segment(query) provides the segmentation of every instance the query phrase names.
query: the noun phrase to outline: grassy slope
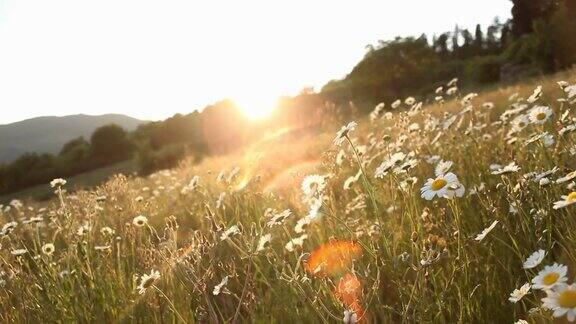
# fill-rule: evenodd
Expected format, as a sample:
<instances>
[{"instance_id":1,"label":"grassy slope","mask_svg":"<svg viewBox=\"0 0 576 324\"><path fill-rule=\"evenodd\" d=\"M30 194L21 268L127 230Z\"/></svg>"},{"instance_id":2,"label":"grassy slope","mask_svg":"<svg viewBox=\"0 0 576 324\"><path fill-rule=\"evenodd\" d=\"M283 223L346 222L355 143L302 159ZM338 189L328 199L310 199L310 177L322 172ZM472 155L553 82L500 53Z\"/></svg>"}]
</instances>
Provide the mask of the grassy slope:
<instances>
[{"instance_id":1,"label":"grassy slope","mask_svg":"<svg viewBox=\"0 0 576 324\"><path fill-rule=\"evenodd\" d=\"M358 180L348 191L342 188L344 180L358 172L357 160L347 147L347 160L341 167L333 164L338 150L330 144L336 129L298 139L278 133L236 154L208 159L196 166L185 163L175 170L159 172L148 178L127 179L120 176L90 191L83 191L43 205L31 204L3 213L4 221L26 219L41 213L44 226L21 225L2 241L2 265L7 273L0 297L1 321L41 319L47 321L103 321L120 320L161 322L176 318L194 321L329 322L340 320L345 307L334 293L341 275L319 277L306 271L304 262L318 245L333 239L353 240L360 245L364 255L348 270L356 274L363 286L359 302L366 311L366 319L376 322L421 322L508 323L530 317L532 321L549 321L551 312L537 309L531 316L527 310L541 305L542 292L531 293L516 305L507 301L510 292L530 280L538 270L521 270L522 261L539 247L549 251L544 263L561 262L574 269L576 241L575 222L566 210L552 211L551 204L567 192L563 185L540 186L530 181L522 181L522 173L560 167L554 179L574 170L573 157L566 151L573 146L572 137L557 138L557 120L561 107L552 100L561 94L554 82L559 79L575 82L573 71L526 84L490 90L474 100L475 110L462 116L433 144L437 131L408 132L406 127L416 120L422 123L428 113L438 116L462 109L457 102L424 107L424 115L400 116L372 123L363 118L359 128L353 135L357 147L367 149L362 157L369 183ZM524 130L517 144L507 145L503 139L509 126L490 125L507 106L508 95L517 91L525 98L532 92L535 83L544 84L544 102L555 108L554 122ZM454 162L453 170L467 189L466 196L453 200L437 199L431 202L420 199L419 190L425 180L433 175L433 167L423 160L432 153ZM309 212L300 190L301 178L314 173L329 175L321 218L308 226L303 246L289 252L284 245L299 234L294 231L295 222ZM376 166L392 152L413 152L420 163L408 173L418 181L415 185L405 184L406 175L389 175L382 179L372 178ZM158 269L162 278L142 296L135 291L133 276ZM25 246L35 255L45 242L54 242L57 248L53 256L14 258L9 251ZM524 146L523 141L543 128L556 136L556 145L548 149L539 144ZM282 225L266 226L265 208L292 209L292 215ZM487 169L491 163L506 164L515 160L522 168L521 172L502 176L491 175ZM239 175L226 184L214 181L218 172L240 166ZM480 243L473 238L496 219L499 225ZM271 247L254 254L261 235L272 234ZM147 215L150 226L140 228L131 224L134 215ZM221 241L223 231L236 224L242 233ZM230 278L223 293L215 296L211 290L226 276ZM194 176L200 176L200 186L194 190L183 190ZM478 195L469 195L470 189L485 182L486 190ZM357 197L363 197L365 208L349 211ZM483 111L479 106L487 100L497 104L493 111ZM111 237L99 232L106 225L117 232ZM386 135L392 136L393 148L384 142L374 147ZM87 223L92 230L81 236L76 231ZM518 214L509 214L510 203L518 204ZM465 132L470 123L487 126ZM95 251L94 246L111 246L108 252ZM422 267L420 260L431 260L430 266Z\"/></svg>"},{"instance_id":2,"label":"grassy slope","mask_svg":"<svg viewBox=\"0 0 576 324\"><path fill-rule=\"evenodd\" d=\"M108 180L112 176L119 173L129 175L137 171L137 163L133 160L121 162L102 168L82 173L68 179L67 180L69 184L68 188L76 190L86 188L91 188L101 184ZM7 204L13 199L27 199L44 200L52 198L53 196L48 184L43 184L32 187L9 194L0 196L0 204Z\"/></svg>"}]
</instances>

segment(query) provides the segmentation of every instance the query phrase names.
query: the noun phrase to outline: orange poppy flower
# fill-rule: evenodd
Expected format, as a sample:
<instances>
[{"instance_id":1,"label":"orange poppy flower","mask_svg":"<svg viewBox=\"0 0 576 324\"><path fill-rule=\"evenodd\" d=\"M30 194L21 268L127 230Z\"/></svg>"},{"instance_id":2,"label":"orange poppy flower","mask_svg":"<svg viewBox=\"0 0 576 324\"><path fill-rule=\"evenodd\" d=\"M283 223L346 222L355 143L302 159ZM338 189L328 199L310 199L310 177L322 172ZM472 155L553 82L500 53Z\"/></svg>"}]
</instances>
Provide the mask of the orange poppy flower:
<instances>
[{"instance_id":1,"label":"orange poppy flower","mask_svg":"<svg viewBox=\"0 0 576 324\"><path fill-rule=\"evenodd\" d=\"M308 272L314 275L320 275L324 276L329 275L337 275L347 270L348 268L354 260L361 256L362 252L361 247L356 243L348 241L333 241L321 245L312 252L306 264L306 268Z\"/></svg>"}]
</instances>

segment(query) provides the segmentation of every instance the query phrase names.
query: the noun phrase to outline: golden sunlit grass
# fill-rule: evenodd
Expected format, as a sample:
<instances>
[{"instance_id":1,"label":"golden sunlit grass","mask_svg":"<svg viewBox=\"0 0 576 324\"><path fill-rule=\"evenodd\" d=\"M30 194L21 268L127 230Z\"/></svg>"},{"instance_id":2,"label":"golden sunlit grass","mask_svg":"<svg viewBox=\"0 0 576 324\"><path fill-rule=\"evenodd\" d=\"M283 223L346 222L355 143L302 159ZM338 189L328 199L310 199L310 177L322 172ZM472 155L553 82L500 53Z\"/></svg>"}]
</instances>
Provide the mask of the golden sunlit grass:
<instances>
[{"instance_id":1,"label":"golden sunlit grass","mask_svg":"<svg viewBox=\"0 0 576 324\"><path fill-rule=\"evenodd\" d=\"M145 178L116 177L91 191L67 192L64 181L54 181L54 199L46 203L14 201L1 209L0 314L1 322L156 322L377 323L513 323L521 319L540 324L575 312L572 284L576 265L576 219L572 217L574 200L566 198L574 189L575 116L565 94L555 82L563 79L573 85L576 74L571 71L551 77L491 90L464 101L466 93L444 94L444 104L407 104L357 119L358 127L341 133L341 147L332 144L337 131L350 120L295 135L291 129L279 129L231 155L207 158L200 163L184 162L177 169L160 171ZM526 117L533 105L550 106L554 113L542 123L532 120L521 126L515 120ZM526 101L542 83L543 95L532 104ZM441 186L434 179L448 179Z\"/></svg>"}]
</instances>

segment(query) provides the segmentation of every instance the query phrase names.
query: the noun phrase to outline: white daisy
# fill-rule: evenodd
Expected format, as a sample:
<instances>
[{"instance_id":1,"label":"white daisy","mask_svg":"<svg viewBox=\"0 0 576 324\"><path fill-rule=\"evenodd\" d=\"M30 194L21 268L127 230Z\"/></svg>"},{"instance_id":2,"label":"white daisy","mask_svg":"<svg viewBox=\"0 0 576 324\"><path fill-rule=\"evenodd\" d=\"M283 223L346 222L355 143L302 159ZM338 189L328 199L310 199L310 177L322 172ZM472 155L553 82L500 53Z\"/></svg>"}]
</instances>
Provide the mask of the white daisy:
<instances>
[{"instance_id":1,"label":"white daisy","mask_svg":"<svg viewBox=\"0 0 576 324\"><path fill-rule=\"evenodd\" d=\"M151 270L150 274L146 274L142 275L140 279L140 284L135 288L138 290L139 294L143 294L146 290L148 288L153 285L156 280L160 278L160 274L159 271L153 270Z\"/></svg>"},{"instance_id":2,"label":"white daisy","mask_svg":"<svg viewBox=\"0 0 576 324\"><path fill-rule=\"evenodd\" d=\"M557 318L566 315L569 322L573 322L576 318L576 284L570 285L562 285L558 286L555 290L547 290L547 297L542 299L543 304L542 306L553 311L553 316Z\"/></svg>"},{"instance_id":3,"label":"white daisy","mask_svg":"<svg viewBox=\"0 0 576 324\"><path fill-rule=\"evenodd\" d=\"M576 203L576 191L574 191L566 195L561 196L562 200L554 202L553 209L558 209L563 208L572 204Z\"/></svg>"},{"instance_id":4,"label":"white daisy","mask_svg":"<svg viewBox=\"0 0 576 324\"><path fill-rule=\"evenodd\" d=\"M261 252L262 251L268 246L270 242L272 237L271 234L266 234L260 237L258 245L257 249L257 252Z\"/></svg>"},{"instance_id":5,"label":"white daisy","mask_svg":"<svg viewBox=\"0 0 576 324\"><path fill-rule=\"evenodd\" d=\"M491 174L495 175L499 175L501 174L517 172L520 168L514 161L503 167L499 165L491 165L490 167L492 171Z\"/></svg>"},{"instance_id":6,"label":"white daisy","mask_svg":"<svg viewBox=\"0 0 576 324\"><path fill-rule=\"evenodd\" d=\"M220 294L223 288L227 285L229 278L229 276L225 276L218 285L216 285L213 289L213 295L217 296L218 295Z\"/></svg>"},{"instance_id":7,"label":"white daisy","mask_svg":"<svg viewBox=\"0 0 576 324\"><path fill-rule=\"evenodd\" d=\"M546 253L544 250L540 249L529 256L523 264L523 269L531 269L539 265L543 260L546 255Z\"/></svg>"},{"instance_id":8,"label":"white daisy","mask_svg":"<svg viewBox=\"0 0 576 324\"><path fill-rule=\"evenodd\" d=\"M524 297L529 291L531 287L529 283L525 283L521 288L517 289L516 289L511 293L509 299L507 299L511 302L516 303Z\"/></svg>"},{"instance_id":9,"label":"white daisy","mask_svg":"<svg viewBox=\"0 0 576 324\"><path fill-rule=\"evenodd\" d=\"M576 171L572 171L563 177L557 179L556 182L557 183L563 183L569 181L570 181L576 178Z\"/></svg>"},{"instance_id":10,"label":"white daisy","mask_svg":"<svg viewBox=\"0 0 576 324\"><path fill-rule=\"evenodd\" d=\"M447 161L441 160L436 166L435 170L435 174L438 176L444 174L445 174L449 171L453 164L453 162L451 161Z\"/></svg>"},{"instance_id":11,"label":"white daisy","mask_svg":"<svg viewBox=\"0 0 576 324\"><path fill-rule=\"evenodd\" d=\"M342 128L338 131L336 136L333 142L334 142L335 145L340 146L344 141L346 137L348 137L351 132L356 129L357 123L354 121L350 121L346 126L342 126Z\"/></svg>"},{"instance_id":12,"label":"white daisy","mask_svg":"<svg viewBox=\"0 0 576 324\"><path fill-rule=\"evenodd\" d=\"M432 200L436 196L444 198L462 197L464 193L464 188L460 182L455 174L450 172L445 175L438 176L434 179L429 178L421 189L421 197L427 200Z\"/></svg>"},{"instance_id":13,"label":"white daisy","mask_svg":"<svg viewBox=\"0 0 576 324\"><path fill-rule=\"evenodd\" d=\"M535 289L549 290L560 284L564 284L567 280L567 266L554 263L553 265L549 265L539 272L537 276L532 279L533 287Z\"/></svg>"},{"instance_id":14,"label":"white daisy","mask_svg":"<svg viewBox=\"0 0 576 324\"><path fill-rule=\"evenodd\" d=\"M527 100L529 103L533 103L535 102L541 97L542 93L542 87L540 84L533 92Z\"/></svg>"},{"instance_id":15,"label":"white daisy","mask_svg":"<svg viewBox=\"0 0 576 324\"><path fill-rule=\"evenodd\" d=\"M357 314L353 311L349 310L345 310L343 320L344 324L354 324L358 323L358 318Z\"/></svg>"},{"instance_id":16,"label":"white daisy","mask_svg":"<svg viewBox=\"0 0 576 324\"><path fill-rule=\"evenodd\" d=\"M134 225L138 227L142 227L146 225L148 221L147 217L143 216L144 215L139 215L134 218L132 222L133 224Z\"/></svg>"},{"instance_id":17,"label":"white daisy","mask_svg":"<svg viewBox=\"0 0 576 324\"><path fill-rule=\"evenodd\" d=\"M541 125L545 123L549 118L552 114L552 109L546 106L536 106L530 110L528 114L529 114L529 118L531 122L532 123Z\"/></svg>"},{"instance_id":18,"label":"white daisy","mask_svg":"<svg viewBox=\"0 0 576 324\"><path fill-rule=\"evenodd\" d=\"M61 178L59 178L52 180L50 183L50 185L52 188L59 187L66 185L67 181L66 180Z\"/></svg>"},{"instance_id":19,"label":"white daisy","mask_svg":"<svg viewBox=\"0 0 576 324\"><path fill-rule=\"evenodd\" d=\"M320 175L314 174L316 175L309 175L302 180L301 188L306 197L313 197L323 192L326 186L325 177Z\"/></svg>"},{"instance_id":20,"label":"white daisy","mask_svg":"<svg viewBox=\"0 0 576 324\"><path fill-rule=\"evenodd\" d=\"M523 114L516 116L511 122L511 124L513 128L513 130L518 131L522 130L523 129L530 123L530 119L527 115Z\"/></svg>"},{"instance_id":21,"label":"white daisy","mask_svg":"<svg viewBox=\"0 0 576 324\"><path fill-rule=\"evenodd\" d=\"M308 235L307 234L303 234L303 235L297 238L295 238L290 241L285 245L285 249L289 251L290 252L294 251L294 250L297 246L302 247L304 242L308 237Z\"/></svg>"},{"instance_id":22,"label":"white daisy","mask_svg":"<svg viewBox=\"0 0 576 324\"><path fill-rule=\"evenodd\" d=\"M240 233L240 230L238 226L236 225L234 225L222 233L220 239L223 241L229 238L230 236L235 235Z\"/></svg>"},{"instance_id":23,"label":"white daisy","mask_svg":"<svg viewBox=\"0 0 576 324\"><path fill-rule=\"evenodd\" d=\"M272 227L283 223L285 219L287 219L292 213L290 209L287 209L279 213L272 213L270 219L267 223L267 227Z\"/></svg>"},{"instance_id":24,"label":"white daisy","mask_svg":"<svg viewBox=\"0 0 576 324\"><path fill-rule=\"evenodd\" d=\"M451 96L455 94L458 90L459 89L455 86L453 87L452 87L448 89L447 88L446 94L449 96Z\"/></svg>"},{"instance_id":25,"label":"white daisy","mask_svg":"<svg viewBox=\"0 0 576 324\"><path fill-rule=\"evenodd\" d=\"M21 256L27 253L28 251L29 250L22 248L24 249L16 249L11 251L11 254L15 256Z\"/></svg>"},{"instance_id":26,"label":"white daisy","mask_svg":"<svg viewBox=\"0 0 576 324\"><path fill-rule=\"evenodd\" d=\"M42 246L42 252L47 255L52 255L55 250L55 248L54 244L50 243L47 243Z\"/></svg>"}]
</instances>

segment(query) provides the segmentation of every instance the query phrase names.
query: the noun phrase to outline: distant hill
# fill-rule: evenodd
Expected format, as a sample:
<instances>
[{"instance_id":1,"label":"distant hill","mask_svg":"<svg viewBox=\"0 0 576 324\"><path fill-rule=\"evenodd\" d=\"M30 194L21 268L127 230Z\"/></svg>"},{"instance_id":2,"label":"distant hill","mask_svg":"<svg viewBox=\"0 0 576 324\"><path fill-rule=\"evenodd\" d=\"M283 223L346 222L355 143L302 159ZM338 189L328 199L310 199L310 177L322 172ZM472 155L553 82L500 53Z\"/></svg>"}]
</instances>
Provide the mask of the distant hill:
<instances>
[{"instance_id":1,"label":"distant hill","mask_svg":"<svg viewBox=\"0 0 576 324\"><path fill-rule=\"evenodd\" d=\"M5 162L9 162L17 158L24 153L28 152L47 153L58 153L63 144L72 139L82 136L88 140L95 129L99 127L113 123L118 125L129 131L135 130L137 126L146 122L125 115L115 114L110 114L94 116L80 114L60 117L51 116L34 118L14 123L4 125L0 125L0 163Z\"/></svg>"}]
</instances>

